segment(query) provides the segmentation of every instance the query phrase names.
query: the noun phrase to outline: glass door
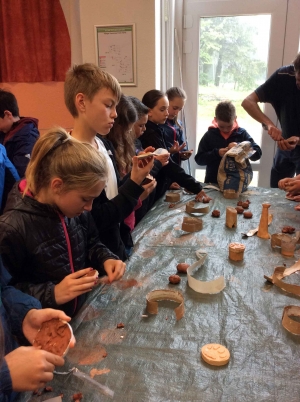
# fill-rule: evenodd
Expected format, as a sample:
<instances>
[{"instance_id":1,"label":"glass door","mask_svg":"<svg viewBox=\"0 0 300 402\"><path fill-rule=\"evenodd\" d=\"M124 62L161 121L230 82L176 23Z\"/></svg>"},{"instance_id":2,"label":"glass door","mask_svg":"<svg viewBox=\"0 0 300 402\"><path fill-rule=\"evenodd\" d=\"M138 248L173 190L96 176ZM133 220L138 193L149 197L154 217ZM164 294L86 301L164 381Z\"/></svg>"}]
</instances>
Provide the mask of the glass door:
<instances>
[{"instance_id":1,"label":"glass door","mask_svg":"<svg viewBox=\"0 0 300 402\"><path fill-rule=\"evenodd\" d=\"M288 7L288 0L221 0L184 0L184 45L183 72L185 87L188 97L185 109L189 147L197 152L199 141L211 124L217 103L223 100L231 100L236 108L238 122L241 127L245 128L255 141L261 146L263 155L260 161L251 164L254 172L254 177L251 185L269 187L269 177L276 144L262 128L260 124L250 117L241 106L242 100L259 86L270 74L283 65L284 57L284 48ZM198 180L203 181L205 168L197 165L191 157L192 171ZM265 113L276 123L276 115L271 105L267 104L259 104ZM293 58L298 50L297 46ZM285 64L292 63L292 59Z\"/></svg>"}]
</instances>

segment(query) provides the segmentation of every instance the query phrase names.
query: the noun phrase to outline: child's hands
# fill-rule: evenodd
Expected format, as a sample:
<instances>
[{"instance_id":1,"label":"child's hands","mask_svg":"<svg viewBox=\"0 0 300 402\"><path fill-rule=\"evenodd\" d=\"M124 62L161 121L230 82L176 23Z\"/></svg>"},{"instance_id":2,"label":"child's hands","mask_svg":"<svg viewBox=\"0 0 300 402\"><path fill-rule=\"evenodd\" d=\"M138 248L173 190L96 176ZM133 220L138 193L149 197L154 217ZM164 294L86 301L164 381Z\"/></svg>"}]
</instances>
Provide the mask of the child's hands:
<instances>
[{"instance_id":1,"label":"child's hands","mask_svg":"<svg viewBox=\"0 0 300 402\"><path fill-rule=\"evenodd\" d=\"M61 357L40 349L33 347L19 347L4 357L9 369L12 382L12 386L13 390L18 392L31 391L44 387L46 383L53 379L53 371L56 366L64 366L64 359Z\"/></svg>"},{"instance_id":2,"label":"child's hands","mask_svg":"<svg viewBox=\"0 0 300 402\"><path fill-rule=\"evenodd\" d=\"M93 276L85 276L90 272L92 268L87 268L80 270L71 274L67 275L59 284L55 285L54 292L56 302L58 305L66 303L71 300L91 290L97 283L97 273Z\"/></svg>"},{"instance_id":3,"label":"child's hands","mask_svg":"<svg viewBox=\"0 0 300 402\"><path fill-rule=\"evenodd\" d=\"M155 188L157 185L157 183L155 179L154 179L149 183L148 184L141 186L144 188L144 192L142 193L140 197L141 201L144 201Z\"/></svg>"},{"instance_id":4,"label":"child's hands","mask_svg":"<svg viewBox=\"0 0 300 402\"><path fill-rule=\"evenodd\" d=\"M186 147L186 143L185 142L181 145L180 146L178 141L174 141L174 142L173 146L169 149L169 152L172 154L180 152L182 149Z\"/></svg>"},{"instance_id":5,"label":"child's hands","mask_svg":"<svg viewBox=\"0 0 300 402\"><path fill-rule=\"evenodd\" d=\"M144 179L150 172L153 167L154 161L154 159L152 155L147 158L142 160L139 160L135 155L132 159L133 164L130 177L136 184L141 185L141 184Z\"/></svg>"},{"instance_id":6,"label":"child's hands","mask_svg":"<svg viewBox=\"0 0 300 402\"><path fill-rule=\"evenodd\" d=\"M196 195L195 200L199 202L202 201L203 197L205 197L210 200L212 199L211 197L207 196L205 192L202 190Z\"/></svg>"},{"instance_id":7,"label":"child's hands","mask_svg":"<svg viewBox=\"0 0 300 402\"><path fill-rule=\"evenodd\" d=\"M181 160L186 160L190 158L192 154L193 150L187 150L189 151L184 151L180 152L180 156Z\"/></svg>"},{"instance_id":8,"label":"child's hands","mask_svg":"<svg viewBox=\"0 0 300 402\"><path fill-rule=\"evenodd\" d=\"M165 153L167 154L155 155L154 158L159 161L162 165L163 166L167 165L169 162L170 153Z\"/></svg>"},{"instance_id":9,"label":"child's hands","mask_svg":"<svg viewBox=\"0 0 300 402\"><path fill-rule=\"evenodd\" d=\"M233 143L229 143L228 148L228 150L237 145L237 143L235 142L231 142Z\"/></svg>"},{"instance_id":10,"label":"child's hands","mask_svg":"<svg viewBox=\"0 0 300 402\"><path fill-rule=\"evenodd\" d=\"M108 276L108 279L109 283L110 283L121 278L124 274L126 269L126 265L123 261L119 260L109 259L105 261L103 265L106 272Z\"/></svg>"},{"instance_id":11,"label":"child's hands","mask_svg":"<svg viewBox=\"0 0 300 402\"><path fill-rule=\"evenodd\" d=\"M39 309L41 310L33 309L29 310L24 319L22 325L22 329L23 333L29 342L32 344L35 338L37 333L43 322L56 318L69 322L72 319L66 315L63 311L48 308L46 309ZM74 347L75 343L75 339L74 336L70 344L71 347Z\"/></svg>"},{"instance_id":12,"label":"child's hands","mask_svg":"<svg viewBox=\"0 0 300 402\"><path fill-rule=\"evenodd\" d=\"M220 148L219 151L219 156L222 157L225 155L229 148Z\"/></svg>"}]
</instances>

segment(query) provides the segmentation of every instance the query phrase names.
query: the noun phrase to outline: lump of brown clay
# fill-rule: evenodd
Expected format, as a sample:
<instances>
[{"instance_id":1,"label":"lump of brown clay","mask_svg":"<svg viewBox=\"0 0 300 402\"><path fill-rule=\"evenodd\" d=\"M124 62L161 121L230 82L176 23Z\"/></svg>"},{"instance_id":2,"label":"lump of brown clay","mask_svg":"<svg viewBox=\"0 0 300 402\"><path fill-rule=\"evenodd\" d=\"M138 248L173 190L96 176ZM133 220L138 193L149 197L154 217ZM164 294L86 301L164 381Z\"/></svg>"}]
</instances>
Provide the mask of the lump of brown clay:
<instances>
[{"instance_id":1,"label":"lump of brown clay","mask_svg":"<svg viewBox=\"0 0 300 402\"><path fill-rule=\"evenodd\" d=\"M237 206L242 206L243 201L242 203L242 201L238 201L237 204Z\"/></svg>"},{"instance_id":2,"label":"lump of brown clay","mask_svg":"<svg viewBox=\"0 0 300 402\"><path fill-rule=\"evenodd\" d=\"M190 265L186 263L179 263L177 266L177 271L181 273L186 273L188 268Z\"/></svg>"},{"instance_id":3,"label":"lump of brown clay","mask_svg":"<svg viewBox=\"0 0 300 402\"><path fill-rule=\"evenodd\" d=\"M242 206L239 206L235 207L235 208L238 214L242 214L244 212L244 208Z\"/></svg>"},{"instance_id":4,"label":"lump of brown clay","mask_svg":"<svg viewBox=\"0 0 300 402\"><path fill-rule=\"evenodd\" d=\"M177 275L173 275L169 276L169 282L172 284L178 284L181 280L181 278Z\"/></svg>"},{"instance_id":5,"label":"lump of brown clay","mask_svg":"<svg viewBox=\"0 0 300 402\"><path fill-rule=\"evenodd\" d=\"M216 218L220 217L220 211L218 210L213 210L211 216L214 217L218 217Z\"/></svg>"},{"instance_id":6,"label":"lump of brown clay","mask_svg":"<svg viewBox=\"0 0 300 402\"><path fill-rule=\"evenodd\" d=\"M284 226L282 229L282 233L294 234L293 233L295 232L295 228L290 226Z\"/></svg>"},{"instance_id":7,"label":"lump of brown clay","mask_svg":"<svg viewBox=\"0 0 300 402\"><path fill-rule=\"evenodd\" d=\"M75 401L81 401L82 397L83 399L83 395L80 391L79 393L77 393L72 396L72 400Z\"/></svg>"},{"instance_id":8,"label":"lump of brown clay","mask_svg":"<svg viewBox=\"0 0 300 402\"><path fill-rule=\"evenodd\" d=\"M33 346L39 347L41 349L50 352L59 356L65 355L68 350L69 344L71 340L72 336L72 330L69 324L59 319L55 318L44 322L39 330L33 343Z\"/></svg>"},{"instance_id":9,"label":"lump of brown clay","mask_svg":"<svg viewBox=\"0 0 300 402\"><path fill-rule=\"evenodd\" d=\"M241 206L245 209L248 209L249 207L249 203L247 202L243 202Z\"/></svg>"},{"instance_id":10,"label":"lump of brown clay","mask_svg":"<svg viewBox=\"0 0 300 402\"><path fill-rule=\"evenodd\" d=\"M203 197L202 202L205 203L209 203L210 199L209 197Z\"/></svg>"},{"instance_id":11,"label":"lump of brown clay","mask_svg":"<svg viewBox=\"0 0 300 402\"><path fill-rule=\"evenodd\" d=\"M170 203L168 207L169 208L173 208L177 205L174 203Z\"/></svg>"},{"instance_id":12,"label":"lump of brown clay","mask_svg":"<svg viewBox=\"0 0 300 402\"><path fill-rule=\"evenodd\" d=\"M117 326L118 329L124 328L126 326L122 323L118 323Z\"/></svg>"},{"instance_id":13,"label":"lump of brown clay","mask_svg":"<svg viewBox=\"0 0 300 402\"><path fill-rule=\"evenodd\" d=\"M87 274L86 275L86 276L91 277L95 276L96 275L98 279L99 274L97 270L94 269L92 270Z\"/></svg>"},{"instance_id":14,"label":"lump of brown clay","mask_svg":"<svg viewBox=\"0 0 300 402\"><path fill-rule=\"evenodd\" d=\"M248 211L245 211L243 215L244 215L244 218L249 219L251 219L253 215L252 212Z\"/></svg>"}]
</instances>

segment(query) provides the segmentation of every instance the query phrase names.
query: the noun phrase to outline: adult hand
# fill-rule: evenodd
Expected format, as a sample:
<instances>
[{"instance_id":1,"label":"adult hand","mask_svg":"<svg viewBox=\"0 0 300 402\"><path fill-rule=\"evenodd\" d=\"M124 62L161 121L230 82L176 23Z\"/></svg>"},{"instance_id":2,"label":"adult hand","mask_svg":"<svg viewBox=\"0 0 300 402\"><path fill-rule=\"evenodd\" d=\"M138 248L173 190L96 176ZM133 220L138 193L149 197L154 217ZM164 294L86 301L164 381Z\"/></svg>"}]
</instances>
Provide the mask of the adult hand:
<instances>
[{"instance_id":1,"label":"adult hand","mask_svg":"<svg viewBox=\"0 0 300 402\"><path fill-rule=\"evenodd\" d=\"M126 264L122 262L124 261L119 260L109 259L105 261L103 265L106 272L108 276L108 279L110 283L121 278L124 274L126 269Z\"/></svg>"},{"instance_id":2,"label":"adult hand","mask_svg":"<svg viewBox=\"0 0 300 402\"><path fill-rule=\"evenodd\" d=\"M71 300L87 292L91 291L93 287L97 284L97 273L93 276L85 276L90 272L92 268L87 268L80 270L71 274L67 275L59 284L55 285L54 292L56 302L58 305L66 303Z\"/></svg>"},{"instance_id":3,"label":"adult hand","mask_svg":"<svg viewBox=\"0 0 300 402\"><path fill-rule=\"evenodd\" d=\"M56 366L63 366L65 360L61 357L37 348L30 346L32 347L19 347L4 357L9 369L11 377L13 390L17 392L32 391L44 387L46 383L53 379L53 371Z\"/></svg>"},{"instance_id":4,"label":"adult hand","mask_svg":"<svg viewBox=\"0 0 300 402\"><path fill-rule=\"evenodd\" d=\"M144 188L144 191L140 196L141 201L145 200L154 189L156 188L157 184L156 180L154 179L149 183L141 186Z\"/></svg>"},{"instance_id":5,"label":"adult hand","mask_svg":"<svg viewBox=\"0 0 300 402\"><path fill-rule=\"evenodd\" d=\"M180 156L181 160L187 160L191 157L193 150L186 150L188 151L184 151L180 152Z\"/></svg>"},{"instance_id":6,"label":"adult hand","mask_svg":"<svg viewBox=\"0 0 300 402\"><path fill-rule=\"evenodd\" d=\"M35 338L37 333L43 322L56 318L69 322L72 319L66 315L63 311L48 308L46 309L39 309L41 310L33 309L29 310L24 319L22 325L22 329L23 333L29 342L32 344ZM73 338L69 347L73 347L75 344L75 338Z\"/></svg>"},{"instance_id":7,"label":"adult hand","mask_svg":"<svg viewBox=\"0 0 300 402\"><path fill-rule=\"evenodd\" d=\"M286 185L286 184L290 182L291 180L291 178L283 178L285 179L281 179L278 183L278 184L279 189L286 190L287 192Z\"/></svg>"},{"instance_id":8,"label":"adult hand","mask_svg":"<svg viewBox=\"0 0 300 402\"><path fill-rule=\"evenodd\" d=\"M290 151L294 149L295 149L296 145L297 147L299 137L291 137L288 139L282 139L278 141L277 140L277 144L279 148L280 149L286 151Z\"/></svg>"},{"instance_id":9,"label":"adult hand","mask_svg":"<svg viewBox=\"0 0 300 402\"><path fill-rule=\"evenodd\" d=\"M300 180L290 180L290 181L286 183L285 188L287 192L288 190L289 195L293 196L295 195L299 195L300 193Z\"/></svg>"},{"instance_id":10,"label":"adult hand","mask_svg":"<svg viewBox=\"0 0 300 402\"><path fill-rule=\"evenodd\" d=\"M130 177L136 184L141 185L141 184L144 179L150 172L153 167L154 161L154 159L152 155L148 157L148 158L140 160L135 156L131 159L133 163Z\"/></svg>"},{"instance_id":11,"label":"adult hand","mask_svg":"<svg viewBox=\"0 0 300 402\"><path fill-rule=\"evenodd\" d=\"M271 124L269 124L267 125L268 133L273 140L275 141L279 141L283 139L282 136L282 131L273 125Z\"/></svg>"},{"instance_id":12,"label":"adult hand","mask_svg":"<svg viewBox=\"0 0 300 402\"><path fill-rule=\"evenodd\" d=\"M182 144L180 146L178 141L174 141L174 142L173 146L169 149L169 152L172 154L180 152L180 151L186 147L186 143L185 142Z\"/></svg>"},{"instance_id":13,"label":"adult hand","mask_svg":"<svg viewBox=\"0 0 300 402\"><path fill-rule=\"evenodd\" d=\"M231 142L233 143L229 143L228 148L229 149L233 148L234 146L239 145L235 142Z\"/></svg>"},{"instance_id":14,"label":"adult hand","mask_svg":"<svg viewBox=\"0 0 300 402\"><path fill-rule=\"evenodd\" d=\"M225 155L229 148L220 148L219 151L219 156L222 157Z\"/></svg>"}]
</instances>

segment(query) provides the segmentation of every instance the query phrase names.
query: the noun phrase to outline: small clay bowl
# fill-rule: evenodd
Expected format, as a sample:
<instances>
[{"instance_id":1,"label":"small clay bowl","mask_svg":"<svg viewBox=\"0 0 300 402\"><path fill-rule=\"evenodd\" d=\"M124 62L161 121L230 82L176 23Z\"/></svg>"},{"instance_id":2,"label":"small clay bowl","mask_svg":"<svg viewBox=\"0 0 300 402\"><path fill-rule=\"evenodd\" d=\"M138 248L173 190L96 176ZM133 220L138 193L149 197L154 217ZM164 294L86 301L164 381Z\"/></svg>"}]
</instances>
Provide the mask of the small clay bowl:
<instances>
[{"instance_id":1,"label":"small clay bowl","mask_svg":"<svg viewBox=\"0 0 300 402\"><path fill-rule=\"evenodd\" d=\"M220 216L220 211L218 210L213 210L211 216L214 217L219 218Z\"/></svg>"},{"instance_id":2,"label":"small clay bowl","mask_svg":"<svg viewBox=\"0 0 300 402\"><path fill-rule=\"evenodd\" d=\"M237 212L237 214L243 214L244 210L245 209L241 206L239 206L235 207L235 208Z\"/></svg>"},{"instance_id":3,"label":"small clay bowl","mask_svg":"<svg viewBox=\"0 0 300 402\"><path fill-rule=\"evenodd\" d=\"M243 213L244 217L244 218L249 219L251 219L253 215L252 212L248 211L246 211Z\"/></svg>"},{"instance_id":4,"label":"small clay bowl","mask_svg":"<svg viewBox=\"0 0 300 402\"><path fill-rule=\"evenodd\" d=\"M43 323L40 328L32 345L38 347L41 349L63 357L68 353L69 347L73 334L72 327L65 321L55 318L50 320Z\"/></svg>"},{"instance_id":5,"label":"small clay bowl","mask_svg":"<svg viewBox=\"0 0 300 402\"><path fill-rule=\"evenodd\" d=\"M169 282L172 284L178 284L181 280L181 278L177 275L173 275L169 276Z\"/></svg>"},{"instance_id":6,"label":"small clay bowl","mask_svg":"<svg viewBox=\"0 0 300 402\"><path fill-rule=\"evenodd\" d=\"M190 265L186 263L179 263L177 266L177 271L181 273L186 273L188 268Z\"/></svg>"}]
</instances>

